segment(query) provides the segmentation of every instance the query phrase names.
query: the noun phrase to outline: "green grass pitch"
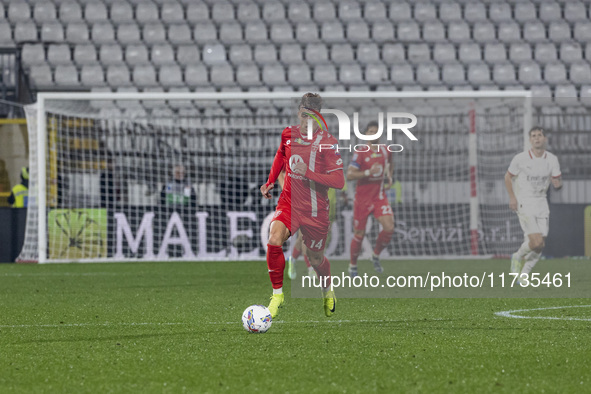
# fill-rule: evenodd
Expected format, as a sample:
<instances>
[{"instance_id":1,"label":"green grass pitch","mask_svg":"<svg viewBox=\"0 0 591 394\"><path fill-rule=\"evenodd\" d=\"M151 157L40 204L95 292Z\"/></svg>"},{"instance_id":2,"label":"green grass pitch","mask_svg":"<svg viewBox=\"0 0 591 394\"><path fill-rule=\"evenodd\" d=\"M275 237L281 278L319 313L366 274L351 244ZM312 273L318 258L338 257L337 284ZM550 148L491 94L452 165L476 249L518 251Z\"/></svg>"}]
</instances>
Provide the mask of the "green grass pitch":
<instances>
[{"instance_id":1,"label":"green grass pitch","mask_svg":"<svg viewBox=\"0 0 591 394\"><path fill-rule=\"evenodd\" d=\"M37 265L0 264L0 393L70 393L139 392L143 393L250 392L451 392L455 393L496 392L591 392L591 308L556 309L528 312L531 316L576 317L586 320L513 319L494 315L498 311L591 304L589 299L339 299L335 317L324 318L321 300L289 298L289 279L286 283L286 304L268 334L249 334L241 327L241 314L248 305L268 302L270 287L265 262L217 262L195 263L162 262L158 263L61 264Z\"/></svg>"}]
</instances>

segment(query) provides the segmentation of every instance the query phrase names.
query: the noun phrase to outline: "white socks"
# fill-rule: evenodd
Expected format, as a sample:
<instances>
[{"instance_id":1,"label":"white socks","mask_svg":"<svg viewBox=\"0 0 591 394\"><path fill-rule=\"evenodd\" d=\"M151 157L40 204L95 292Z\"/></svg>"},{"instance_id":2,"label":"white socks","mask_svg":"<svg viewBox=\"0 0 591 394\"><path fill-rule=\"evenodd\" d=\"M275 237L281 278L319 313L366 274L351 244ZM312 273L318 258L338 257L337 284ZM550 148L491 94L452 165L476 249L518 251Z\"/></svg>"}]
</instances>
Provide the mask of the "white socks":
<instances>
[{"instance_id":1,"label":"white socks","mask_svg":"<svg viewBox=\"0 0 591 394\"><path fill-rule=\"evenodd\" d=\"M521 272L521 274L525 274L529 275L531 272L533 268L540 259L541 257L541 253L537 253L533 251L531 251L526 257L525 263Z\"/></svg>"},{"instance_id":2,"label":"white socks","mask_svg":"<svg viewBox=\"0 0 591 394\"><path fill-rule=\"evenodd\" d=\"M281 294L283 293L282 288L282 287L278 289L273 289L273 294Z\"/></svg>"},{"instance_id":3,"label":"white socks","mask_svg":"<svg viewBox=\"0 0 591 394\"><path fill-rule=\"evenodd\" d=\"M520 260L524 258L528 253L532 252L532 251L529 246L529 238L526 238L523 243L520 247L516 253L518 259Z\"/></svg>"}]
</instances>

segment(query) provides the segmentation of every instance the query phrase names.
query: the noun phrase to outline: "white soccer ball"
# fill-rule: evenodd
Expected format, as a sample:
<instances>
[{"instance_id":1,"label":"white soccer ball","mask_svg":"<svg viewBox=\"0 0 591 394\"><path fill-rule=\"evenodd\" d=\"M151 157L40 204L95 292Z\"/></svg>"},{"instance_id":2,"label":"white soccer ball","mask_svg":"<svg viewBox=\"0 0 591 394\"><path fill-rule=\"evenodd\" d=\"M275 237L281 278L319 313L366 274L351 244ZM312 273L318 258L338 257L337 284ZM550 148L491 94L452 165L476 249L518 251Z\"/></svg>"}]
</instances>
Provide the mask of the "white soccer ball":
<instances>
[{"instance_id":1,"label":"white soccer ball","mask_svg":"<svg viewBox=\"0 0 591 394\"><path fill-rule=\"evenodd\" d=\"M272 319L271 314L268 308L262 305L254 305L247 307L242 316L243 327L249 332L254 333L263 333L267 332L270 328L272 324Z\"/></svg>"}]
</instances>

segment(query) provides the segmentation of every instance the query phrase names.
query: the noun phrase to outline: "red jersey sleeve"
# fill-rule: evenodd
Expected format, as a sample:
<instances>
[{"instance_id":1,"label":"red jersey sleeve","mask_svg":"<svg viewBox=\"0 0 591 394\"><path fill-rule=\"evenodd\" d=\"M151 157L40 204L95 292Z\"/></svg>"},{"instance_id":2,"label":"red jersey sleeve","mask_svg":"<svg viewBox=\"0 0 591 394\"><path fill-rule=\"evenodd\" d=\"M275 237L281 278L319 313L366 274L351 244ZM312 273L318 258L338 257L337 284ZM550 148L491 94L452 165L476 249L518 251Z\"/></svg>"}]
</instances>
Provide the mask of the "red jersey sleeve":
<instances>
[{"instance_id":1,"label":"red jersey sleeve","mask_svg":"<svg viewBox=\"0 0 591 394\"><path fill-rule=\"evenodd\" d=\"M269 175L266 185L274 184L285 165L285 145L288 139L289 141L290 128L285 128L282 133L280 145L276 153Z\"/></svg>"}]
</instances>

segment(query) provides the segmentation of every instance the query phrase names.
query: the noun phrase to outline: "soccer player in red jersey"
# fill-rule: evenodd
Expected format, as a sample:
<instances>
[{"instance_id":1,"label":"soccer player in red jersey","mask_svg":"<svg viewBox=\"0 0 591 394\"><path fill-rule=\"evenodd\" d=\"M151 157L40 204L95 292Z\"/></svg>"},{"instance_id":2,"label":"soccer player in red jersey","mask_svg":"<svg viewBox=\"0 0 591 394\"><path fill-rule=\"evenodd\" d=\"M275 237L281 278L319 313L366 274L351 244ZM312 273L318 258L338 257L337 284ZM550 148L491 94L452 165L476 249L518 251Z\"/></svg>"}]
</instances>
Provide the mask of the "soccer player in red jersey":
<instances>
[{"instance_id":1,"label":"soccer player in red jersey","mask_svg":"<svg viewBox=\"0 0 591 394\"><path fill-rule=\"evenodd\" d=\"M270 193L281 171L285 168L286 174L285 187L281 193L271 225L267 249L267 263L273 290L269 307L272 317L277 316L279 307L284 304L284 296L282 291L285 262L282 246L289 237L300 229L302 233L307 255L321 282L325 315L330 316L335 312L336 300L330 281L330 263L324 255L324 250L329 228L329 202L327 193L329 188L342 188L345 182L344 178L342 160L337 148L337 140L309 118L319 117L323 99L317 94L307 93L301 99L298 111L299 125L285 128L282 133L280 145L275 156L268 180L260 189L263 196L268 199L273 198ZM312 138L308 139L308 127L312 127Z\"/></svg>"},{"instance_id":2,"label":"soccer player in red jersey","mask_svg":"<svg viewBox=\"0 0 591 394\"><path fill-rule=\"evenodd\" d=\"M393 164L391 158L391 153L387 151L386 147L378 145L379 139L368 141L370 149L365 152L356 152L347 170L347 181L357 180L354 204L354 236L350 247L351 258L349 268L350 277L358 276L357 261L360 252L369 214L373 214L382 227L377 239L372 255L372 260L375 270L379 273L384 272L379 260L379 255L391 240L394 230L394 219L393 212L384 190L389 189L392 183ZM376 134L378 130L378 122L370 122L366 129L366 135Z\"/></svg>"}]
</instances>

